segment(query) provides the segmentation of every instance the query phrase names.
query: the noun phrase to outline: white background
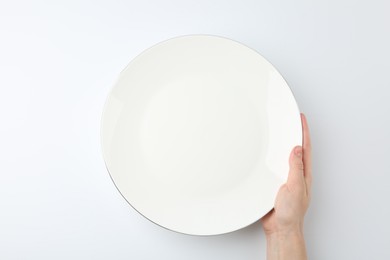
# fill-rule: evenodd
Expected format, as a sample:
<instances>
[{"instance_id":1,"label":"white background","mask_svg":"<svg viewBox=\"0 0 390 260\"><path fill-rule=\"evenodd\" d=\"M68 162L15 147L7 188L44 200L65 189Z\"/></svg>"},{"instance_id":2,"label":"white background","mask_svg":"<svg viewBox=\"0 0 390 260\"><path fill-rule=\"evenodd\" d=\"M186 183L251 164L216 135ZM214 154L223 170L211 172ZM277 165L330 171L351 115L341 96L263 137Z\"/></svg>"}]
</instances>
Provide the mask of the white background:
<instances>
[{"instance_id":1,"label":"white background","mask_svg":"<svg viewBox=\"0 0 390 260\"><path fill-rule=\"evenodd\" d=\"M156 43L178 35L199 33L225 36L241 42L257 50L276 66L289 83L302 111L306 113L311 127L314 151L314 194L311 207L307 215L305 229L309 258L314 259L390 259L389 241L390 155L390 62L390 3L386 0L360 1L352 0L302 1L221 1L202 0L182 1L5 1L1 0L0 8L0 259L241 259L265 259L265 240L260 223L230 234L213 237L195 237L173 233L154 225L134 211L119 194L106 171L100 148L100 119L106 96L120 71L140 52Z\"/></svg>"}]
</instances>

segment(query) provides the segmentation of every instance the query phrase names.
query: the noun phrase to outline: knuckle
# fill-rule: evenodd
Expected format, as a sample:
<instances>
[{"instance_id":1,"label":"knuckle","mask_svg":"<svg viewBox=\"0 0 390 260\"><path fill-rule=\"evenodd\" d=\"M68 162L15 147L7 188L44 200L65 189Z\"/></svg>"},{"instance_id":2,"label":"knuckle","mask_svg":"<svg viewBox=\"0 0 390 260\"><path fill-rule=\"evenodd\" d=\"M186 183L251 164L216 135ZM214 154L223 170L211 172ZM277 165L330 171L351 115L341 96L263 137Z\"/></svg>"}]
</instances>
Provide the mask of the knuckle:
<instances>
[{"instance_id":1,"label":"knuckle","mask_svg":"<svg viewBox=\"0 0 390 260\"><path fill-rule=\"evenodd\" d=\"M304 169L304 165L302 161L299 161L294 164L295 168L301 171L305 170Z\"/></svg>"}]
</instances>

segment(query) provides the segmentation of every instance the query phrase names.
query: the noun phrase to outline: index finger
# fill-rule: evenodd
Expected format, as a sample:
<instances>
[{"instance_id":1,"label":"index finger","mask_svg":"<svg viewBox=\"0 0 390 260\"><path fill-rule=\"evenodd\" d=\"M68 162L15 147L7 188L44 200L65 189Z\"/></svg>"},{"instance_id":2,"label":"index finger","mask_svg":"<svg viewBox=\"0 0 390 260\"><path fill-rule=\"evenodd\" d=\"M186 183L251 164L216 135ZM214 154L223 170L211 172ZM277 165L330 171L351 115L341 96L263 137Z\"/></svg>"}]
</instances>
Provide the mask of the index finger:
<instances>
[{"instance_id":1,"label":"index finger","mask_svg":"<svg viewBox=\"0 0 390 260\"><path fill-rule=\"evenodd\" d=\"M312 176L312 169L311 144L310 133L306 117L302 112L301 114L302 125L303 135L303 146L302 144L303 150L303 155L304 171L304 175L308 194L311 190Z\"/></svg>"}]
</instances>

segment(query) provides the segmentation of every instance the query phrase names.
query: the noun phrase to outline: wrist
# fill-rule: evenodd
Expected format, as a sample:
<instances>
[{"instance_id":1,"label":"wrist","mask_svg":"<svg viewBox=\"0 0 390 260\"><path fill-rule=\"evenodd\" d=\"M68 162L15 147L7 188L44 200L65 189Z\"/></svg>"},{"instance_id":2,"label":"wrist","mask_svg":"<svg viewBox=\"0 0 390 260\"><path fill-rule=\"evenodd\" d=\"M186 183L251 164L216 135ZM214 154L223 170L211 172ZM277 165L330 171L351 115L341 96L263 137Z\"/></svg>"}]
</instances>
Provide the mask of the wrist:
<instances>
[{"instance_id":1,"label":"wrist","mask_svg":"<svg viewBox=\"0 0 390 260\"><path fill-rule=\"evenodd\" d=\"M282 228L276 230L270 231L265 232L265 233L267 240L272 239L283 239L290 238L299 239L303 239L304 235L303 234L303 227L300 225L296 225L298 226L294 226Z\"/></svg>"},{"instance_id":2,"label":"wrist","mask_svg":"<svg viewBox=\"0 0 390 260\"><path fill-rule=\"evenodd\" d=\"M266 235L267 245L267 259L278 260L306 260L307 258L304 237L302 228L295 228L293 229L286 229L277 231Z\"/></svg>"}]
</instances>

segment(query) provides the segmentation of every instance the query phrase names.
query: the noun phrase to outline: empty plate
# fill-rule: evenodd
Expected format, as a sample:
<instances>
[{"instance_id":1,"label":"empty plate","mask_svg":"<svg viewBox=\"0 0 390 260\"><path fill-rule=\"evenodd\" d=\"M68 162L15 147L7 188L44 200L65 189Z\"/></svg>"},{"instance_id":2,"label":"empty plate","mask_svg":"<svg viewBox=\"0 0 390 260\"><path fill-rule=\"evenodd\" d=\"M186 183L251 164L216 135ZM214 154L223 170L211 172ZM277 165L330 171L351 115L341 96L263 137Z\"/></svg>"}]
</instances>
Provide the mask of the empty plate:
<instances>
[{"instance_id":1,"label":"empty plate","mask_svg":"<svg viewBox=\"0 0 390 260\"><path fill-rule=\"evenodd\" d=\"M221 37L201 35L192 35L167 40L148 49L135 58L120 74L107 99L103 112L101 134L104 159L111 178L122 195L139 213L158 225L177 232L196 235L216 235L234 231L254 223L272 209L278 189L287 179L289 154L293 147L302 143L302 132L299 110L290 88L277 70L257 52L237 42Z\"/></svg>"}]
</instances>

